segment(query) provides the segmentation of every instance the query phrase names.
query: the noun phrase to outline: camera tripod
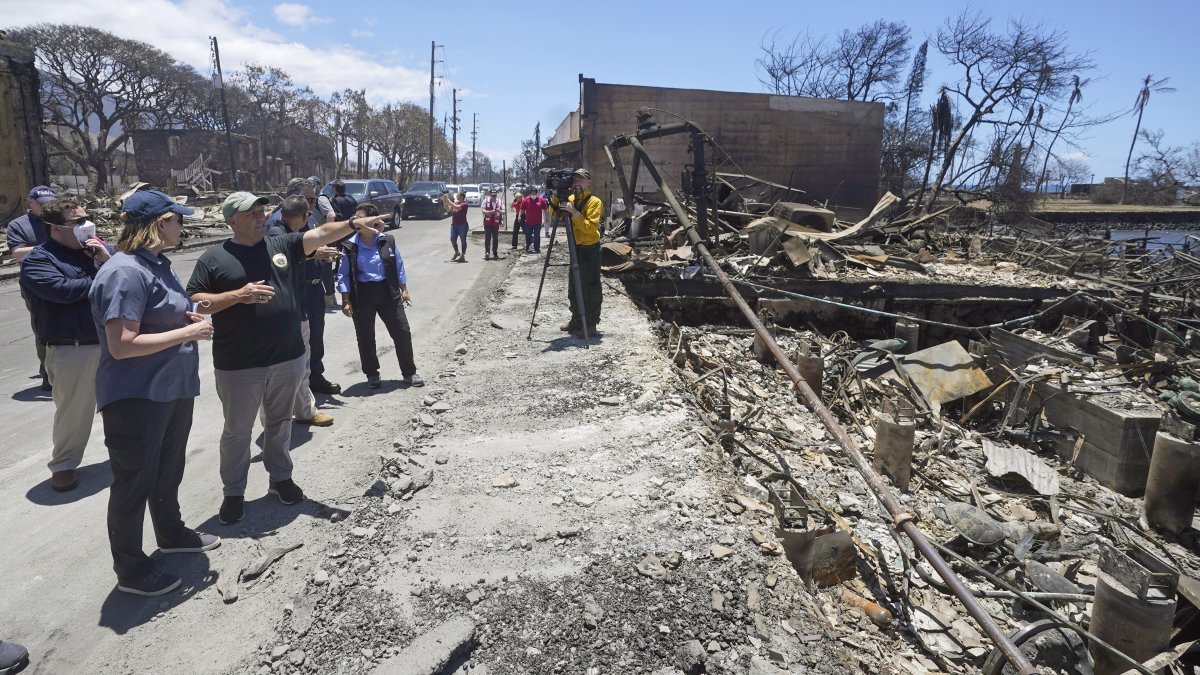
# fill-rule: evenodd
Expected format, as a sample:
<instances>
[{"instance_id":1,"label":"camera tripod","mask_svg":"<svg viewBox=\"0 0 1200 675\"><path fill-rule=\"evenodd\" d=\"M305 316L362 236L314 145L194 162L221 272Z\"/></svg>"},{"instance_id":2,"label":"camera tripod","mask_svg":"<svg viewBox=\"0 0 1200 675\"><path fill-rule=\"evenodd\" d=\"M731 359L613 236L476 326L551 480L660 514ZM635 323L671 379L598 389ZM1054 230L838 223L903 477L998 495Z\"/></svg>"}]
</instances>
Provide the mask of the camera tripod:
<instances>
[{"instance_id":1,"label":"camera tripod","mask_svg":"<svg viewBox=\"0 0 1200 675\"><path fill-rule=\"evenodd\" d=\"M585 343L589 340L587 321L587 315L578 263L575 238L570 214L565 212L560 209L556 209L546 250L546 255L530 324L527 340L531 340L533 328L536 323L536 314L539 306L547 272L550 266L563 266L563 263L551 263L551 257L557 230L561 224L565 224L569 256L569 272L574 283L574 295L581 319L581 329ZM559 194L559 204L565 203L564 196Z\"/></svg>"}]
</instances>

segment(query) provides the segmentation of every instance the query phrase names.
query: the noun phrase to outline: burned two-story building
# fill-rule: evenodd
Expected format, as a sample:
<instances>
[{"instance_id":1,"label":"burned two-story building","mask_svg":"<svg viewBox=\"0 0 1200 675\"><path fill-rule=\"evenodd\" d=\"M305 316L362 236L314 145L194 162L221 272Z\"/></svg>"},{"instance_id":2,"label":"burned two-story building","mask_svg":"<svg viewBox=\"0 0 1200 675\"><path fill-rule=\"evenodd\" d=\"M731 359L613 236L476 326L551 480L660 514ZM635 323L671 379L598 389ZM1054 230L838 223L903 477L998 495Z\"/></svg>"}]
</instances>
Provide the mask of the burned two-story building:
<instances>
[{"instance_id":1,"label":"burned two-story building","mask_svg":"<svg viewBox=\"0 0 1200 675\"><path fill-rule=\"evenodd\" d=\"M224 132L195 129L145 129L130 131L139 180L160 188L175 192L196 184L201 189L216 191L235 189L228 138ZM232 133L233 157L238 175L237 188L248 190L263 189L262 164L258 138Z\"/></svg>"}]
</instances>

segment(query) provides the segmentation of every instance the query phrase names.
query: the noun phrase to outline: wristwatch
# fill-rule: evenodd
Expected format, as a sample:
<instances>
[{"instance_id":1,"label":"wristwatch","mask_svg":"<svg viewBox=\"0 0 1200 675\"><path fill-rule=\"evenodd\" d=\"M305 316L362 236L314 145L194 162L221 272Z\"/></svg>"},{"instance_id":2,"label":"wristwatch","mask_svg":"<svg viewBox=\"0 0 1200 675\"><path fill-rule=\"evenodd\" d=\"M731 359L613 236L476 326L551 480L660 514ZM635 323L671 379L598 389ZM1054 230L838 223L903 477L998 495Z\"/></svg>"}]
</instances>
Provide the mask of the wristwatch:
<instances>
[{"instance_id":1,"label":"wristwatch","mask_svg":"<svg viewBox=\"0 0 1200 675\"><path fill-rule=\"evenodd\" d=\"M353 231L357 231L361 228L355 225L355 216L349 217L348 224L349 228Z\"/></svg>"}]
</instances>

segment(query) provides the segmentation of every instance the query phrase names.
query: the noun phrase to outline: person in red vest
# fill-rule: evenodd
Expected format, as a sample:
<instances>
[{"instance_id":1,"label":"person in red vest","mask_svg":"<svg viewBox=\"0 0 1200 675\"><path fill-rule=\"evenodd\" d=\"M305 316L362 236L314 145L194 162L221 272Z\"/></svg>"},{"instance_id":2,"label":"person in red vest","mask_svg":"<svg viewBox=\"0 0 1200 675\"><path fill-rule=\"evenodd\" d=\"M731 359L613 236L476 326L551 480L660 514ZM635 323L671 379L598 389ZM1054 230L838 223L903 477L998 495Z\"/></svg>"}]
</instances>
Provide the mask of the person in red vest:
<instances>
[{"instance_id":1,"label":"person in red vest","mask_svg":"<svg viewBox=\"0 0 1200 675\"><path fill-rule=\"evenodd\" d=\"M485 251L485 260L492 259L498 260L498 238L502 212L504 205L498 197L496 189L491 189L481 205L483 216Z\"/></svg>"}]
</instances>

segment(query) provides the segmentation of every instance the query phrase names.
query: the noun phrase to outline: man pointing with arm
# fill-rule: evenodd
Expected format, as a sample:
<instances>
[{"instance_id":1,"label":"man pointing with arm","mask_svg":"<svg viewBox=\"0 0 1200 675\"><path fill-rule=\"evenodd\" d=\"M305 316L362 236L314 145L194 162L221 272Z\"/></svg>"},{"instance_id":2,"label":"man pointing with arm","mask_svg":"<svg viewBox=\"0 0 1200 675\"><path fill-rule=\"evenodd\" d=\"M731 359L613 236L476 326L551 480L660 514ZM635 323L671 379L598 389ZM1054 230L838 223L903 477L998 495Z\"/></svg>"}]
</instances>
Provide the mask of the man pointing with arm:
<instances>
[{"instance_id":1,"label":"man pointing with arm","mask_svg":"<svg viewBox=\"0 0 1200 675\"><path fill-rule=\"evenodd\" d=\"M234 236L203 254L198 260L186 290L201 312L214 315L213 354L216 386L225 418L220 444L221 474L225 494L218 518L223 525L237 522L244 516L244 498L250 461L250 440L255 417L261 406L265 420L263 462L270 478L269 492L288 505L304 500L303 492L292 479L292 462L290 453L292 404L304 372L304 346L301 330L301 300L305 287L303 260L320 248L362 228L378 230L388 216L325 223L307 231L267 236L265 205L270 201L247 192L235 192L225 200L221 211Z\"/></svg>"}]
</instances>

